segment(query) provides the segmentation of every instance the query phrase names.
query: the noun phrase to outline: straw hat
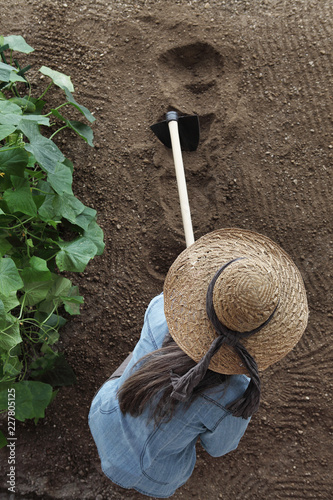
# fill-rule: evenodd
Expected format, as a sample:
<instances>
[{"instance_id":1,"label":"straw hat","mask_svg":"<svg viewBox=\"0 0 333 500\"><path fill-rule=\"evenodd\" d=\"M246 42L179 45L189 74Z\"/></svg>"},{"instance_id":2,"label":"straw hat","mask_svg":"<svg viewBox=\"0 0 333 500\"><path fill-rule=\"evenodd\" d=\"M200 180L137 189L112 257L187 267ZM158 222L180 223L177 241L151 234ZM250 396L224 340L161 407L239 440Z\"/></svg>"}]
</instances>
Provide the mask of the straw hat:
<instances>
[{"instance_id":1,"label":"straw hat","mask_svg":"<svg viewBox=\"0 0 333 500\"><path fill-rule=\"evenodd\" d=\"M286 252L270 239L252 231L233 228L227 228L214 231L205 235L181 253L169 269L164 286L164 310L170 334L182 350L197 362L205 355L217 335L206 313L206 297L207 289L216 272L222 265L235 259L220 275L215 284L213 294L213 303L217 316L221 323L231 330L241 332L250 331L260 326L274 313L269 322L255 334L240 341L257 363L259 371L282 359L296 344L307 326L308 308L305 288L300 272ZM226 374L239 374L248 372L233 348L227 345L223 345L210 361L209 368L216 372Z\"/></svg>"}]
</instances>

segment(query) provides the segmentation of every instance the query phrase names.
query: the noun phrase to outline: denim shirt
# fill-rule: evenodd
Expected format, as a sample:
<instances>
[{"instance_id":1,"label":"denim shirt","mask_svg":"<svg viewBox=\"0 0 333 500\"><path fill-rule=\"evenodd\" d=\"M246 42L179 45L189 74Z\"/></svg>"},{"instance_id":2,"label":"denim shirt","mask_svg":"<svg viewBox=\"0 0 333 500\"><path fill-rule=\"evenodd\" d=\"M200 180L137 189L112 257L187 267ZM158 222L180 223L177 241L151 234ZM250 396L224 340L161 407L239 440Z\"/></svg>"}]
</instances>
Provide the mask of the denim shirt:
<instances>
[{"instance_id":1,"label":"denim shirt","mask_svg":"<svg viewBox=\"0 0 333 500\"><path fill-rule=\"evenodd\" d=\"M132 488L146 495L162 498L166 498L187 481L193 471L196 459L196 443L199 437L202 446L211 456L218 457L236 449L246 429L250 419L236 418L225 408L227 404L243 394L250 380L244 375L231 376L225 386L209 389L198 397L187 410L180 402L172 419L155 427L154 421L148 421L148 407L139 417L133 417L120 411L116 394L119 387L129 375L134 364L143 356L161 347L168 329L164 313L163 293L152 300L146 312L141 337L134 350L131 361L120 378L107 381L100 389L94 398L89 412L89 426L97 447L103 472L113 482L125 488Z\"/></svg>"}]
</instances>

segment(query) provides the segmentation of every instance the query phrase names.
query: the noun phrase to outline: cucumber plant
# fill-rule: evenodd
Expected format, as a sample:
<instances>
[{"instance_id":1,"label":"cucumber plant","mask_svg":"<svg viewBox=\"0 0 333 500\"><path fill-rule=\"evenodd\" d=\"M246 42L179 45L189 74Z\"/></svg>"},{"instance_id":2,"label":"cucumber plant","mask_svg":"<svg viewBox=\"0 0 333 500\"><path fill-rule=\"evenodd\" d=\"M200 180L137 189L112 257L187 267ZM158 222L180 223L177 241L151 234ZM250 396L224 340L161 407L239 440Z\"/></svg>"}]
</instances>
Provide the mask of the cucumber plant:
<instances>
[{"instance_id":1,"label":"cucumber plant","mask_svg":"<svg viewBox=\"0 0 333 500\"><path fill-rule=\"evenodd\" d=\"M59 336L59 330L66 322L65 316L79 314L83 298L69 278L61 275L62 271L83 272L89 261L104 250L103 232L97 222L97 211L86 206L72 193L73 165L64 155L52 139L57 134L72 130L93 147L93 133L90 126L80 121L69 119L63 111L69 108L92 124L95 119L88 109L77 102L73 96L74 88L69 76L44 66L39 69L49 83L39 97L33 96L32 86L26 74L30 67L21 68L13 54L17 52L28 54L33 50L21 36L0 37L0 295L0 411L8 411L8 391L15 392L15 418L21 421L32 418L36 422L45 416L45 410L61 387L76 382L74 373L56 346ZM46 95L52 86L61 88L64 96L63 102L57 106L48 103ZM0 446L7 443L3 434L0 438Z\"/></svg>"}]
</instances>

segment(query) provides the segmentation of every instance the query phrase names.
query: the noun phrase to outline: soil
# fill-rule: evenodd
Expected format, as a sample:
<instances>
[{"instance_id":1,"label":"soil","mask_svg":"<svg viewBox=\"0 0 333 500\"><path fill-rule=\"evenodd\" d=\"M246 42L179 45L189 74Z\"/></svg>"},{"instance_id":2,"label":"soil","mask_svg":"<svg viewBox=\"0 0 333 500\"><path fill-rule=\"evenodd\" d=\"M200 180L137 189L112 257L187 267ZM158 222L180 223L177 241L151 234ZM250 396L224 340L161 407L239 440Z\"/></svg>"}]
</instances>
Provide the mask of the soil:
<instances>
[{"instance_id":1,"label":"soil","mask_svg":"<svg viewBox=\"0 0 333 500\"><path fill-rule=\"evenodd\" d=\"M98 455L86 421L93 394L133 348L140 335L144 312L150 300L161 291L167 270L185 245L171 151L165 148L151 132L150 125L162 119L168 109L199 116L202 134L198 151L183 153L195 238L220 227L239 227L255 230L275 240L292 256L303 276L308 294L311 318L305 334L291 354L262 374L263 391L262 402L237 450L222 458L212 458L198 446L197 466L189 482L177 491L173 499L303 499L332 499L331 422L332 311L330 252L332 248L332 95L332 0L207 0L71 0L14 0L1 6L0 31L4 35L21 34L36 51L28 57L33 63L32 75L42 64L71 75L77 100L95 113L95 149L70 135L61 139L62 152L75 163L74 188L77 197L98 211L98 220L105 232L106 252L92 261L84 273L70 276L86 299L81 314L64 327L59 346L74 369L79 383L61 390L38 426L29 421L17 425L16 497L27 499L145 499L144 495L113 485L101 472ZM7 475L7 450L2 450L1 473ZM3 482L0 499L11 499Z\"/></svg>"}]
</instances>

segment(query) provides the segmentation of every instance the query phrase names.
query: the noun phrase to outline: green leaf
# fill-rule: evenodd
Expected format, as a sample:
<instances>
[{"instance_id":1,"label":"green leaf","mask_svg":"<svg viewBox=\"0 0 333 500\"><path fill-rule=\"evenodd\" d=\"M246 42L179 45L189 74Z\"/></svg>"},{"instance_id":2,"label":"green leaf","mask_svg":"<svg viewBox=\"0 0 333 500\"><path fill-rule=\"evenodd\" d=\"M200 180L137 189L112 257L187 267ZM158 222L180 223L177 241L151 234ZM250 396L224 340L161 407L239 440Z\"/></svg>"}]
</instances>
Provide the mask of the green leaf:
<instances>
[{"instance_id":1,"label":"green leaf","mask_svg":"<svg viewBox=\"0 0 333 500\"><path fill-rule=\"evenodd\" d=\"M9 82L11 73L13 69L11 66L6 64L2 62L0 62L0 81L5 82Z\"/></svg>"},{"instance_id":2,"label":"green leaf","mask_svg":"<svg viewBox=\"0 0 333 500\"><path fill-rule=\"evenodd\" d=\"M95 220L97 212L89 207L85 207L82 213L81 213L77 216L74 223L85 230L88 230L89 224L90 226L91 221Z\"/></svg>"},{"instance_id":3,"label":"green leaf","mask_svg":"<svg viewBox=\"0 0 333 500\"><path fill-rule=\"evenodd\" d=\"M4 42L3 45L7 45L8 44L10 49L21 52L27 54L35 50L31 47L31 46L27 44L22 36L18 35L9 35L11 36L3 37Z\"/></svg>"},{"instance_id":4,"label":"green leaf","mask_svg":"<svg viewBox=\"0 0 333 500\"><path fill-rule=\"evenodd\" d=\"M8 82L21 81L25 82L25 79L20 76L17 74L18 70L12 66L9 65L2 62L0 62L0 81L4 82Z\"/></svg>"},{"instance_id":5,"label":"green leaf","mask_svg":"<svg viewBox=\"0 0 333 500\"><path fill-rule=\"evenodd\" d=\"M22 339L20 335L19 324L19 320L10 314L6 314L5 317L1 317L0 322L0 347L4 350L8 351L14 347L18 344L22 342Z\"/></svg>"},{"instance_id":6,"label":"green leaf","mask_svg":"<svg viewBox=\"0 0 333 500\"><path fill-rule=\"evenodd\" d=\"M49 172L47 177L48 181L56 193L62 195L66 193L73 196L72 186L72 182L73 182L71 170L67 166L62 163L57 163L57 164L53 173Z\"/></svg>"},{"instance_id":7,"label":"green leaf","mask_svg":"<svg viewBox=\"0 0 333 500\"><path fill-rule=\"evenodd\" d=\"M38 209L38 213L41 218L47 222L52 223L57 215L55 210L53 206L53 202L56 195L49 183L42 180L38 182L38 187L42 192L47 193L44 200L42 204Z\"/></svg>"},{"instance_id":8,"label":"green leaf","mask_svg":"<svg viewBox=\"0 0 333 500\"><path fill-rule=\"evenodd\" d=\"M0 112L0 124L7 125L11 125L21 129L23 132L23 128L26 122L29 124L31 122L37 124L46 126L50 126L50 122L48 118L43 115L30 114L26 114L22 115L15 112L11 113L7 111L2 111L4 112ZM16 106L15 103L11 105ZM0 101L0 103L3 102L5 101Z\"/></svg>"},{"instance_id":9,"label":"green leaf","mask_svg":"<svg viewBox=\"0 0 333 500\"><path fill-rule=\"evenodd\" d=\"M64 193L62 196L56 195L53 202L53 206L55 210L55 212L74 224L76 223L76 217L84 211L85 207L82 202L79 201L75 196L70 194Z\"/></svg>"},{"instance_id":10,"label":"green leaf","mask_svg":"<svg viewBox=\"0 0 333 500\"><path fill-rule=\"evenodd\" d=\"M69 159L68 161L67 157L63 163L65 165L69 168L72 174L73 174L74 168L73 164Z\"/></svg>"},{"instance_id":11,"label":"green leaf","mask_svg":"<svg viewBox=\"0 0 333 500\"><path fill-rule=\"evenodd\" d=\"M9 113L3 114L5 113L0 113L0 124L10 126L15 127L15 131L16 130L22 118L22 116L12 113L14 114Z\"/></svg>"},{"instance_id":12,"label":"green leaf","mask_svg":"<svg viewBox=\"0 0 333 500\"><path fill-rule=\"evenodd\" d=\"M53 282L52 288L51 288L47 297L49 301L51 298L60 297L64 295L67 296L72 286L72 284L70 280L64 277L59 276L55 274L52 274Z\"/></svg>"},{"instance_id":13,"label":"green leaf","mask_svg":"<svg viewBox=\"0 0 333 500\"><path fill-rule=\"evenodd\" d=\"M7 446L8 443L6 438L2 431L0 431L0 449L6 446Z\"/></svg>"},{"instance_id":14,"label":"green leaf","mask_svg":"<svg viewBox=\"0 0 333 500\"><path fill-rule=\"evenodd\" d=\"M47 263L45 260L35 256L32 256L29 261L29 267L24 268L21 273L21 277L25 283L32 283L36 281L48 281L52 279L52 273L48 268Z\"/></svg>"},{"instance_id":15,"label":"green leaf","mask_svg":"<svg viewBox=\"0 0 333 500\"><path fill-rule=\"evenodd\" d=\"M26 96L27 97L20 98L22 97L13 97L8 100L18 105L22 110L24 112L31 113L35 113L36 111L36 107L32 101L31 100L31 99Z\"/></svg>"},{"instance_id":16,"label":"green leaf","mask_svg":"<svg viewBox=\"0 0 333 500\"><path fill-rule=\"evenodd\" d=\"M35 157L31 154L29 155L28 156L28 160L27 169L33 169L36 163L36 161ZM32 170L31 170L28 172L32 175L34 172L35 177L39 176L39 178L45 176L40 172L35 172Z\"/></svg>"},{"instance_id":17,"label":"green leaf","mask_svg":"<svg viewBox=\"0 0 333 500\"><path fill-rule=\"evenodd\" d=\"M50 77L54 83L54 84L58 86L64 90L69 90L70 92L74 92L74 88L69 76L66 75L62 73L51 69L45 66L42 66L39 70L41 73L45 75Z\"/></svg>"},{"instance_id":18,"label":"green leaf","mask_svg":"<svg viewBox=\"0 0 333 500\"><path fill-rule=\"evenodd\" d=\"M7 254L12 247L12 245L4 238L0 238L0 256L2 257Z\"/></svg>"},{"instance_id":19,"label":"green leaf","mask_svg":"<svg viewBox=\"0 0 333 500\"><path fill-rule=\"evenodd\" d=\"M79 121L68 121L69 126L82 138L92 147L94 147L93 140L93 132L91 128L87 125L84 124Z\"/></svg>"},{"instance_id":20,"label":"green leaf","mask_svg":"<svg viewBox=\"0 0 333 500\"><path fill-rule=\"evenodd\" d=\"M104 235L103 231L96 221L92 220L94 221L91 221L86 231L84 231L83 236L91 240L96 246L98 250L96 255L102 255L103 252L105 247L104 239Z\"/></svg>"},{"instance_id":21,"label":"green leaf","mask_svg":"<svg viewBox=\"0 0 333 500\"><path fill-rule=\"evenodd\" d=\"M47 295L45 300L38 307L39 313L45 313L48 315L52 313L56 307L58 307L62 302L62 296L67 296L71 290L72 284L70 280L52 273L52 286L49 291ZM50 323L51 327L53 325Z\"/></svg>"},{"instance_id":22,"label":"green leaf","mask_svg":"<svg viewBox=\"0 0 333 500\"><path fill-rule=\"evenodd\" d=\"M52 284L52 275L49 269L48 269L46 261L37 257L32 257L29 262L29 267L24 268L21 273L21 277L24 283L25 303L28 307L37 304L45 299Z\"/></svg>"},{"instance_id":23,"label":"green leaf","mask_svg":"<svg viewBox=\"0 0 333 500\"><path fill-rule=\"evenodd\" d=\"M62 297L62 300L64 304L65 309L69 314L74 315L80 314L80 304L81 306L84 302L84 298L82 296L78 295L78 288L77 286L73 286L70 291L69 295L66 297Z\"/></svg>"},{"instance_id":24,"label":"green leaf","mask_svg":"<svg viewBox=\"0 0 333 500\"><path fill-rule=\"evenodd\" d=\"M97 247L91 240L81 237L76 240L71 242L59 242L59 246L61 250L56 257L56 262L58 267L60 271L66 271L83 272L89 261L95 256L97 252Z\"/></svg>"},{"instance_id":25,"label":"green leaf","mask_svg":"<svg viewBox=\"0 0 333 500\"><path fill-rule=\"evenodd\" d=\"M45 280L46 279L50 279L51 275L51 274L47 265L47 261L38 257L34 256L30 258L29 263L32 269L39 272L40 273L44 273Z\"/></svg>"},{"instance_id":26,"label":"green leaf","mask_svg":"<svg viewBox=\"0 0 333 500\"><path fill-rule=\"evenodd\" d=\"M14 356L9 355L6 353L8 355L2 355L3 361L3 374L9 378L16 377L21 372L23 364L22 363L16 355Z\"/></svg>"},{"instance_id":27,"label":"green leaf","mask_svg":"<svg viewBox=\"0 0 333 500\"><path fill-rule=\"evenodd\" d=\"M17 148L12 150L4 151L0 151L0 170L5 172L9 175L13 175L23 177L25 168L28 162L29 157L26 151L22 148Z\"/></svg>"},{"instance_id":28,"label":"green leaf","mask_svg":"<svg viewBox=\"0 0 333 500\"><path fill-rule=\"evenodd\" d=\"M18 302L16 291L12 291L6 295L0 292L0 299L4 305L5 311L8 312L13 309L19 305L19 300Z\"/></svg>"},{"instance_id":29,"label":"green leaf","mask_svg":"<svg viewBox=\"0 0 333 500\"><path fill-rule=\"evenodd\" d=\"M52 194L54 195L46 195L45 200L38 210L38 213L41 219L51 224L52 222L56 217L56 212L53 206L54 196L56 195Z\"/></svg>"},{"instance_id":30,"label":"green leaf","mask_svg":"<svg viewBox=\"0 0 333 500\"><path fill-rule=\"evenodd\" d=\"M61 163L66 159L53 141L44 137L40 135L40 136L33 138L34 139L29 138L31 142L25 146L26 150L31 153L35 156L36 160L41 166L45 170L48 172L54 173L56 167L59 162Z\"/></svg>"},{"instance_id":31,"label":"green leaf","mask_svg":"<svg viewBox=\"0 0 333 500\"><path fill-rule=\"evenodd\" d=\"M3 198L6 202L11 213L21 212L27 215L33 216L37 216L37 208L33 200L33 198L28 180L21 177L10 176L14 189L8 189L3 193Z\"/></svg>"},{"instance_id":32,"label":"green leaf","mask_svg":"<svg viewBox=\"0 0 333 500\"><path fill-rule=\"evenodd\" d=\"M4 318L5 316L5 307L3 302L0 298L0 317Z\"/></svg>"},{"instance_id":33,"label":"green leaf","mask_svg":"<svg viewBox=\"0 0 333 500\"><path fill-rule=\"evenodd\" d=\"M96 120L94 116L91 113L85 106L78 104L71 93L68 89L65 89L65 93L68 101L70 103L76 108L92 123Z\"/></svg>"},{"instance_id":34,"label":"green leaf","mask_svg":"<svg viewBox=\"0 0 333 500\"><path fill-rule=\"evenodd\" d=\"M23 77L19 75L15 72L12 72L10 76L10 81L11 83L18 82L26 82L26 81Z\"/></svg>"},{"instance_id":35,"label":"green leaf","mask_svg":"<svg viewBox=\"0 0 333 500\"><path fill-rule=\"evenodd\" d=\"M0 141L4 139L9 135L11 134L16 130L16 126L12 125L0 125Z\"/></svg>"},{"instance_id":36,"label":"green leaf","mask_svg":"<svg viewBox=\"0 0 333 500\"><path fill-rule=\"evenodd\" d=\"M43 115L31 114L24 114L21 118L18 125L21 129L25 122L32 122L37 124L46 126L50 126L50 123L49 118Z\"/></svg>"},{"instance_id":37,"label":"green leaf","mask_svg":"<svg viewBox=\"0 0 333 500\"><path fill-rule=\"evenodd\" d=\"M13 102L7 101L0 101L0 124L10 126L18 127L23 131L24 125L28 126L30 122L37 124L46 126L50 126L49 118L43 115L33 114L22 114L23 112L20 106L19 106ZM23 98L21 101L25 101ZM26 101L27 103L30 101ZM18 108L20 111L19 113Z\"/></svg>"},{"instance_id":38,"label":"green leaf","mask_svg":"<svg viewBox=\"0 0 333 500\"><path fill-rule=\"evenodd\" d=\"M20 123L20 129L24 135L28 138L30 142L36 140L40 137L42 137L38 124L30 121L24 120L23 119Z\"/></svg>"},{"instance_id":39,"label":"green leaf","mask_svg":"<svg viewBox=\"0 0 333 500\"><path fill-rule=\"evenodd\" d=\"M4 121L6 115L12 115L10 114L18 115L22 115L22 109L16 104L7 100L1 100L0 103L0 122L1 124L3 119Z\"/></svg>"},{"instance_id":40,"label":"green leaf","mask_svg":"<svg viewBox=\"0 0 333 500\"><path fill-rule=\"evenodd\" d=\"M43 418L45 415L45 410L51 401L52 393L52 386L48 384L37 381L30 381L22 381L10 384L6 384L4 388L1 389L0 394L0 409L4 410L8 410L8 389L10 388L15 390L15 416L17 420L22 421L26 419L39 418Z\"/></svg>"},{"instance_id":41,"label":"green leaf","mask_svg":"<svg viewBox=\"0 0 333 500\"><path fill-rule=\"evenodd\" d=\"M67 298L63 298L63 301L66 312L67 312L71 315L79 315L80 313L80 307L84 302L84 300L82 296L74 296L69 299Z\"/></svg>"},{"instance_id":42,"label":"green leaf","mask_svg":"<svg viewBox=\"0 0 333 500\"><path fill-rule=\"evenodd\" d=\"M19 273L15 265L14 261L10 258L2 258L0 261L0 289L2 294L6 295L13 291L16 291L22 288L24 284L20 277Z\"/></svg>"}]
</instances>

